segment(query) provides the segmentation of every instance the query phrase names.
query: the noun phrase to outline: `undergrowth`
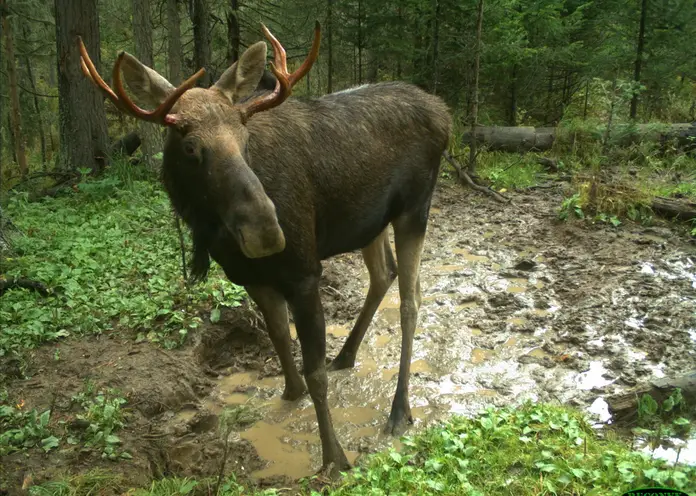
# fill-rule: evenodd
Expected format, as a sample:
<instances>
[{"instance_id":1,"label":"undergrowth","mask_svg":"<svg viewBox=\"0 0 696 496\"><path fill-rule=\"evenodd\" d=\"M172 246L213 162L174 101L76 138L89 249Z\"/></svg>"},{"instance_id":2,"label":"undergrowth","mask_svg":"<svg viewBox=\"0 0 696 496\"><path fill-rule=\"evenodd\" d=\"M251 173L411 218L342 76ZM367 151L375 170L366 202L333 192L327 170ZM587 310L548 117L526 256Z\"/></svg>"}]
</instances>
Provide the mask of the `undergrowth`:
<instances>
[{"instance_id":1,"label":"undergrowth","mask_svg":"<svg viewBox=\"0 0 696 496\"><path fill-rule=\"evenodd\" d=\"M148 488L127 489L127 484L120 483L118 492L133 496L208 495L224 496L286 494L364 495L457 494L478 495L511 494L526 496L545 494L568 495L620 495L631 489L648 486L673 487L689 493L696 493L696 467L682 464L671 465L646 453L633 451L628 444L607 432L601 436L593 429L584 415L574 408L528 403L519 407L489 408L472 418L457 416L442 424L431 427L421 434L402 438L403 449L399 452L392 449L368 456L341 481L318 490L312 478L303 480L299 486L291 489L267 489L259 493L252 487L246 487L233 477L225 478L219 486L215 479L168 478L152 482ZM84 481L73 479L32 488L30 494L37 495L57 494L75 496L88 493L84 490L71 492L70 488L85 487ZM61 488L61 492L47 492L47 488ZM96 479L98 484L104 485L104 477Z\"/></svg>"},{"instance_id":2,"label":"undergrowth","mask_svg":"<svg viewBox=\"0 0 696 496\"><path fill-rule=\"evenodd\" d=\"M487 152L479 155L477 162L477 174L490 182L492 187L497 190L506 189L524 189L538 184L544 173L544 168L537 162L538 155L532 153L521 155L499 152Z\"/></svg>"},{"instance_id":3,"label":"undergrowth","mask_svg":"<svg viewBox=\"0 0 696 496\"><path fill-rule=\"evenodd\" d=\"M201 323L201 311L226 306L238 306L245 295L243 289L228 282L215 264L207 282L187 289L182 276L180 247L169 202L164 191L154 182L130 179L127 183L115 173L98 180L79 183L74 193L30 203L25 192L8 197L5 211L22 233L11 236L12 252L4 255L2 278L22 277L40 281L50 288L51 294L44 298L36 292L24 289L13 289L5 292L0 310L0 357L64 337L98 333L120 328L136 330L138 340L158 342L169 348L182 344L189 332Z\"/></svg>"}]
</instances>

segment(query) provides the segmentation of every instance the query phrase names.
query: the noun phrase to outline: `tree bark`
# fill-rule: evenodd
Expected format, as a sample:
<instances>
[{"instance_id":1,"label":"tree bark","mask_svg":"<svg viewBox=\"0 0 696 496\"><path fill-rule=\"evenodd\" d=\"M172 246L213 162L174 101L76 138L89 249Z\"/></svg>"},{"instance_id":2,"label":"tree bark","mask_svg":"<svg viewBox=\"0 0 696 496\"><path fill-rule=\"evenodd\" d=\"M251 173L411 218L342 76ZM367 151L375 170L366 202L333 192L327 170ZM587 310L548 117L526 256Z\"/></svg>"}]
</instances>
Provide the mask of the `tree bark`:
<instances>
[{"instance_id":1,"label":"tree bark","mask_svg":"<svg viewBox=\"0 0 696 496\"><path fill-rule=\"evenodd\" d=\"M47 163L46 140L44 131L42 114L39 103L35 81L32 68L31 61L28 55L24 55L24 61L31 89L33 93L33 102L36 115L40 140L42 163L42 168L45 172L47 168ZM25 23L22 28L24 41L26 43L28 39L28 31L27 26Z\"/></svg>"},{"instance_id":2,"label":"tree bark","mask_svg":"<svg viewBox=\"0 0 696 496\"><path fill-rule=\"evenodd\" d=\"M229 7L226 18L228 38L227 57L227 65L229 66L239 59L240 51L240 28L238 16L238 8L239 10L238 0L230 0Z\"/></svg>"},{"instance_id":3,"label":"tree bark","mask_svg":"<svg viewBox=\"0 0 696 496\"><path fill-rule=\"evenodd\" d=\"M133 28L135 47L135 56L144 64L149 67L154 69L152 34L152 26L150 12L150 5L149 0L132 0L133 18ZM138 129L139 135L142 141L141 150L144 164L147 169L151 171L155 171L160 163L153 156L161 151L163 147L162 131L160 126L156 124L138 120Z\"/></svg>"},{"instance_id":4,"label":"tree bark","mask_svg":"<svg viewBox=\"0 0 696 496\"><path fill-rule=\"evenodd\" d=\"M514 64L512 68L511 78L510 93L510 103L509 126L517 126L517 110L518 106L517 99L517 71L518 69L517 64Z\"/></svg>"},{"instance_id":5,"label":"tree bark","mask_svg":"<svg viewBox=\"0 0 696 496\"><path fill-rule=\"evenodd\" d=\"M109 146L106 117L102 95L83 74L80 67L80 56L77 47L77 35L81 36L88 52L97 69L100 70L100 36L96 0L55 0L58 87L59 91L59 126L60 140L59 167L65 169L90 168L94 172L102 171L108 160L107 153Z\"/></svg>"},{"instance_id":6,"label":"tree bark","mask_svg":"<svg viewBox=\"0 0 696 496\"><path fill-rule=\"evenodd\" d=\"M475 50L474 73L473 96L472 101L471 124L471 134L472 138L470 144L470 150L468 168L468 172L470 176L475 176L477 152L477 138L476 129L478 122L479 77L480 67L481 37L482 39L482 22L483 16L484 0L479 0L478 4L476 40Z\"/></svg>"},{"instance_id":7,"label":"tree bark","mask_svg":"<svg viewBox=\"0 0 696 496\"><path fill-rule=\"evenodd\" d=\"M168 64L169 80L173 85L178 86L182 80L182 59L181 42L180 19L178 7L178 0L167 0L167 21L168 43Z\"/></svg>"},{"instance_id":8,"label":"tree bark","mask_svg":"<svg viewBox=\"0 0 696 496\"><path fill-rule=\"evenodd\" d=\"M5 221L2 212L1 205L0 207L0 250L6 249L7 243L5 243L4 230L4 225ZM0 131L0 199L2 201L2 194L3 190L2 186L3 174L2 165L3 141L3 133ZM4 17L4 12L6 8L5 0L0 0L0 17ZM2 122L3 108L3 103L4 99L0 97L0 123ZM4 24L0 22L0 40L2 40L4 33L2 25ZM2 49L0 49L0 68L3 67L3 56ZM3 203L0 201L0 205Z\"/></svg>"},{"instance_id":9,"label":"tree bark","mask_svg":"<svg viewBox=\"0 0 696 496\"><path fill-rule=\"evenodd\" d=\"M328 52L327 63L327 93L332 93L333 89L333 45L332 40L333 28L332 23L333 19L332 12L332 6L333 0L327 0L327 48Z\"/></svg>"},{"instance_id":10,"label":"tree bark","mask_svg":"<svg viewBox=\"0 0 696 496\"><path fill-rule=\"evenodd\" d=\"M641 13L638 39L634 72L634 82L639 83L640 81L644 48L645 27L647 15L647 0L642 0L641 7ZM630 118L635 119L637 115L638 99L638 94L636 91L632 97L630 109Z\"/></svg>"},{"instance_id":11,"label":"tree bark","mask_svg":"<svg viewBox=\"0 0 696 496\"><path fill-rule=\"evenodd\" d=\"M432 90L433 94L437 94L439 59L439 26L440 4L439 0L432 0L433 8L433 29L432 70Z\"/></svg>"},{"instance_id":12,"label":"tree bark","mask_svg":"<svg viewBox=\"0 0 696 496\"><path fill-rule=\"evenodd\" d=\"M28 167L22 127L21 113L18 90L18 86L16 66L14 51L14 43L11 23L8 18L8 12L4 5L1 11L7 63L10 103L11 108L10 117L12 132L14 136L13 142L16 159L22 178L26 177L28 173Z\"/></svg>"},{"instance_id":13,"label":"tree bark","mask_svg":"<svg viewBox=\"0 0 696 496\"><path fill-rule=\"evenodd\" d=\"M358 84L362 84L363 79L362 72L362 48L363 50L362 41L362 0L358 0L357 4L358 8L357 28L357 39L358 73Z\"/></svg>"},{"instance_id":14,"label":"tree bark","mask_svg":"<svg viewBox=\"0 0 696 496\"><path fill-rule=\"evenodd\" d=\"M193 26L194 42L194 64L196 71L203 67L207 69L205 75L198 80L198 86L207 87L210 85L210 53L209 22L210 14L208 0L192 0L192 14L191 18Z\"/></svg>"}]
</instances>

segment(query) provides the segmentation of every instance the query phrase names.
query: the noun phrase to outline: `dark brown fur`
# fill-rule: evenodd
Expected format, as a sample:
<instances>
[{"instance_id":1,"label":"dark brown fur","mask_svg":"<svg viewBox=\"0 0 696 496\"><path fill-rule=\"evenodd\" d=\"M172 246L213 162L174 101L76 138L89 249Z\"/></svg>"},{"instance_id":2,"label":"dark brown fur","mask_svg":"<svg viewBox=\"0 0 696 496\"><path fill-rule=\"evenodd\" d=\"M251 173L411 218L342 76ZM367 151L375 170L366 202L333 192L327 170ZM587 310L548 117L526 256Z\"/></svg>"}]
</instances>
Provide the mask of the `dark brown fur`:
<instances>
[{"instance_id":1,"label":"dark brown fur","mask_svg":"<svg viewBox=\"0 0 696 496\"><path fill-rule=\"evenodd\" d=\"M210 89L193 88L185 92L171 109L167 105L178 92L167 80L129 54L120 54L124 76L131 91L147 104L157 106L156 118L168 126L163 163L163 181L175 208L192 230L194 243L192 277L199 280L207 275L211 258L221 265L230 281L245 287L262 312L285 377L284 399L295 400L308 390L315 407L322 445L323 465L335 475L349 465L335 433L327 403L326 344L324 315L318 288L322 261L340 253L361 250L371 281L364 305L340 353L331 363L332 370L353 367L358 349L378 306L398 274L402 339L398 382L385 431L396 435L412 420L408 394L413 341L421 298L419 271L432 194L451 129L451 118L444 101L411 85L395 82L370 85L307 100L285 100L290 79L294 85L304 70L290 74L280 56L275 60L280 90L270 93L276 78L264 72L267 46L261 41L249 47ZM293 360L288 322L288 307L293 314L301 347L306 385ZM319 25L308 62L301 67L308 69L318 53ZM393 225L397 263L389 245L387 227ZM119 104L147 119L130 105L119 88ZM275 41L276 56L283 48Z\"/></svg>"},{"instance_id":2,"label":"dark brown fur","mask_svg":"<svg viewBox=\"0 0 696 496\"><path fill-rule=\"evenodd\" d=\"M320 261L335 255L364 248L395 218L407 214L424 225L427 221L431 194L437 177L440 157L449 139L451 120L447 107L441 100L411 85L393 82L372 85L311 100L290 99L278 107L254 116L248 123L247 163L263 185L265 192L275 205L279 223L286 237L286 249L280 253L257 259L246 259L222 224L216 208L204 201L207 186L205 165L192 172L185 163L176 161L178 136L170 132L165 149L164 182L176 209L191 227L195 243L193 272L199 279L208 271L208 253L222 266L231 281L240 285L271 285L283 293L290 291L296 282L308 276L319 277L321 270ZM218 120L224 126L224 102L212 108L208 100L194 110L197 119L213 128ZM192 90L180 100L188 108L197 94Z\"/></svg>"}]
</instances>

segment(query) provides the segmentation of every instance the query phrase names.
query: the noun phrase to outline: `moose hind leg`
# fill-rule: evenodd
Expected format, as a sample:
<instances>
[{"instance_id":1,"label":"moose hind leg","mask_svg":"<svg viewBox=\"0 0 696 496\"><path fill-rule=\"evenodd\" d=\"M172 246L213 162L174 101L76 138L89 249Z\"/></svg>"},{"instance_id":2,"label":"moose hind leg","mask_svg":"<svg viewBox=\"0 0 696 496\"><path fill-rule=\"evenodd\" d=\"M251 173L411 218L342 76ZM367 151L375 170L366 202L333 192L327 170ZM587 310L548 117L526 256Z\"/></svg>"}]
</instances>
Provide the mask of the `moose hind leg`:
<instances>
[{"instance_id":1,"label":"moose hind leg","mask_svg":"<svg viewBox=\"0 0 696 496\"><path fill-rule=\"evenodd\" d=\"M362 250L363 258L368 270L370 279L368 294L357 320L341 350L329 366L329 370L338 370L353 367L359 347L373 318L376 311L390 287L396 277L397 269L389 242L388 227L369 245Z\"/></svg>"},{"instance_id":2,"label":"moose hind leg","mask_svg":"<svg viewBox=\"0 0 696 496\"><path fill-rule=\"evenodd\" d=\"M262 312L270 338L279 357L285 380L285 389L281 399L292 401L301 397L306 391L305 384L296 367L292 354L287 307L284 297L277 291L269 287L254 286L246 288L247 292Z\"/></svg>"},{"instance_id":3,"label":"moose hind leg","mask_svg":"<svg viewBox=\"0 0 696 496\"><path fill-rule=\"evenodd\" d=\"M420 263L426 228L422 218L402 217L394 222L395 241L398 267L398 278L400 298L400 315L402 334L402 339L399 372L397 386L388 422L384 430L388 434L398 435L404 431L408 423L413 423L409 400L409 384L413 342L421 299L420 290Z\"/></svg>"}]
</instances>

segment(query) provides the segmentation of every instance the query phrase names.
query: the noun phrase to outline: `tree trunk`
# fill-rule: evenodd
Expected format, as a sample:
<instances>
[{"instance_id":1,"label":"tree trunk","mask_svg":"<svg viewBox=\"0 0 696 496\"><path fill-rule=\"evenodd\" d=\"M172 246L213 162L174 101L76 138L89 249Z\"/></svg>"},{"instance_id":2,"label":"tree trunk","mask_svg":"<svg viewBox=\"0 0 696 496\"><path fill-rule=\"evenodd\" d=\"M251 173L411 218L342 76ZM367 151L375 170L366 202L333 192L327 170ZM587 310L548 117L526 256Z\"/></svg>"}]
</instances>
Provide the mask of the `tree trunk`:
<instances>
[{"instance_id":1,"label":"tree trunk","mask_svg":"<svg viewBox=\"0 0 696 496\"><path fill-rule=\"evenodd\" d=\"M332 25L333 18L332 13L332 4L333 0L327 0L327 48L328 52L327 63L327 93L332 93L333 89L333 49L332 36L333 32Z\"/></svg>"},{"instance_id":2,"label":"tree trunk","mask_svg":"<svg viewBox=\"0 0 696 496\"><path fill-rule=\"evenodd\" d=\"M583 121L587 120L588 104L589 98L590 80L588 79L586 83L584 100L583 113Z\"/></svg>"},{"instance_id":3,"label":"tree trunk","mask_svg":"<svg viewBox=\"0 0 696 496\"><path fill-rule=\"evenodd\" d=\"M402 58L401 54L397 54L396 61L397 65L396 72L396 78L401 80L402 74L402 61L401 63ZM403 27L402 1L403 0L398 0L398 7L397 9L398 25L401 30Z\"/></svg>"},{"instance_id":4,"label":"tree trunk","mask_svg":"<svg viewBox=\"0 0 696 496\"><path fill-rule=\"evenodd\" d=\"M55 0L58 86L59 92L59 122L60 142L59 167L65 169L90 168L94 172L102 171L108 160L107 152L109 147L106 117L102 95L83 74L80 67L80 56L77 47L76 37L80 35L97 69L100 70L100 36L96 0Z\"/></svg>"},{"instance_id":5,"label":"tree trunk","mask_svg":"<svg viewBox=\"0 0 696 496\"><path fill-rule=\"evenodd\" d=\"M36 115L39 133L41 150L42 164L42 168L45 172L47 168L47 163L46 140L44 131L42 113L38 99L36 86L32 68L31 61L28 55L24 55L24 60L31 89L33 93L33 102ZM28 38L28 31L27 26L25 23L22 28L24 41L26 45Z\"/></svg>"},{"instance_id":6,"label":"tree trunk","mask_svg":"<svg viewBox=\"0 0 696 496\"><path fill-rule=\"evenodd\" d=\"M196 71L202 68L207 68L205 75L198 80L198 85L202 87L208 87L210 84L210 50L209 27L209 20L210 14L209 9L208 0L192 0L192 18L194 41L194 65Z\"/></svg>"},{"instance_id":7,"label":"tree trunk","mask_svg":"<svg viewBox=\"0 0 696 496\"><path fill-rule=\"evenodd\" d=\"M469 176L475 176L477 152L477 142L476 127L478 123L478 111L480 59L482 31L482 22L483 16L484 0L479 0L478 4L476 40L475 50L474 77L471 120L471 136L470 151L468 169Z\"/></svg>"},{"instance_id":8,"label":"tree trunk","mask_svg":"<svg viewBox=\"0 0 696 496\"><path fill-rule=\"evenodd\" d=\"M0 200L2 199L2 194L3 190L2 185L3 175L2 164L3 144L3 134L0 130ZM4 225L4 220L1 205L0 207L0 243L2 243L4 239L3 233ZM4 17L4 13L6 8L5 0L0 0L0 17ZM4 99L0 97L0 124L2 121ZM2 21L0 24L0 40L2 40L4 34ZM3 56L2 49L0 49L0 68L3 67ZM3 249L4 244L0 244L0 250ZM0 205L2 204L1 200Z\"/></svg>"},{"instance_id":9,"label":"tree trunk","mask_svg":"<svg viewBox=\"0 0 696 496\"><path fill-rule=\"evenodd\" d=\"M22 178L27 178L28 170L24 140L22 129L21 114L18 90L18 86L16 66L14 51L14 44L12 32L12 26L7 16L8 12L4 5L1 12L2 16L2 25L5 42L9 88L10 103L11 109L10 116L12 132L14 136L14 151Z\"/></svg>"},{"instance_id":10,"label":"tree trunk","mask_svg":"<svg viewBox=\"0 0 696 496\"><path fill-rule=\"evenodd\" d=\"M226 18L227 24L228 41L227 56L227 65L229 66L239 59L240 49L240 28L238 16L238 0L230 0L229 7Z\"/></svg>"},{"instance_id":11,"label":"tree trunk","mask_svg":"<svg viewBox=\"0 0 696 496\"><path fill-rule=\"evenodd\" d=\"M440 4L439 0L432 0L433 8L433 23L432 66L432 90L433 94L437 94L438 76L439 36L439 24Z\"/></svg>"},{"instance_id":12,"label":"tree trunk","mask_svg":"<svg viewBox=\"0 0 696 496\"><path fill-rule=\"evenodd\" d=\"M357 34L358 39L357 40L358 72L358 84L362 84L363 79L362 74L362 10L362 0L358 0Z\"/></svg>"},{"instance_id":13,"label":"tree trunk","mask_svg":"<svg viewBox=\"0 0 696 496\"><path fill-rule=\"evenodd\" d=\"M133 28L135 47L135 56L144 64L149 67L154 69L152 37L152 25L151 21L149 0L132 0L133 18ZM151 171L155 171L160 163L153 156L161 151L163 147L162 131L160 125L140 120L138 120L138 132L142 141L141 150L144 164L147 169Z\"/></svg>"},{"instance_id":14,"label":"tree trunk","mask_svg":"<svg viewBox=\"0 0 696 496\"><path fill-rule=\"evenodd\" d=\"M517 68L518 70L517 64L514 64L512 68L511 80L510 93L510 106L509 125L515 127L513 126L517 126Z\"/></svg>"},{"instance_id":15,"label":"tree trunk","mask_svg":"<svg viewBox=\"0 0 696 496\"><path fill-rule=\"evenodd\" d=\"M645 27L647 15L647 0L642 0L641 7L641 13L637 48L634 73L634 81L639 84L641 74L643 53L644 51L644 43ZM637 115L638 98L638 94L636 91L632 97L630 109L630 118L635 119Z\"/></svg>"},{"instance_id":16,"label":"tree trunk","mask_svg":"<svg viewBox=\"0 0 696 496\"><path fill-rule=\"evenodd\" d=\"M167 21L168 43L168 58L169 80L173 85L178 86L182 80L182 57L181 44L180 21L178 6L178 0L167 0Z\"/></svg>"}]
</instances>

